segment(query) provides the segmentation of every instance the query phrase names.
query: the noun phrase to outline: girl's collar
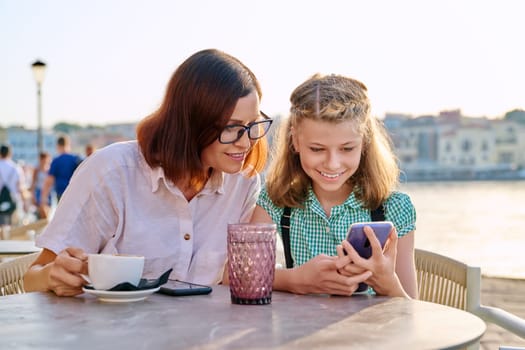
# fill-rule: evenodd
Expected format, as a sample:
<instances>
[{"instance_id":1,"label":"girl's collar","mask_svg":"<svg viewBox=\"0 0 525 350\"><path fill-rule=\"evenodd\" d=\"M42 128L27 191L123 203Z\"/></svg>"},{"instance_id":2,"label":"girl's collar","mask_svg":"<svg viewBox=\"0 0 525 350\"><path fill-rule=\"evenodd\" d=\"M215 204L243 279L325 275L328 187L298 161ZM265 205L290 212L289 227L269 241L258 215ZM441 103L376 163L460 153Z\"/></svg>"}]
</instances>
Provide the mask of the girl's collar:
<instances>
[{"instance_id":1,"label":"girl's collar","mask_svg":"<svg viewBox=\"0 0 525 350\"><path fill-rule=\"evenodd\" d=\"M356 198L355 195L355 191L352 191L345 201L340 205L345 205L350 207L353 208L358 208L363 206L363 203ZM305 207L308 207L313 205L313 203L316 203L316 205L320 205L320 203L311 185L308 188L305 203Z\"/></svg>"}]
</instances>

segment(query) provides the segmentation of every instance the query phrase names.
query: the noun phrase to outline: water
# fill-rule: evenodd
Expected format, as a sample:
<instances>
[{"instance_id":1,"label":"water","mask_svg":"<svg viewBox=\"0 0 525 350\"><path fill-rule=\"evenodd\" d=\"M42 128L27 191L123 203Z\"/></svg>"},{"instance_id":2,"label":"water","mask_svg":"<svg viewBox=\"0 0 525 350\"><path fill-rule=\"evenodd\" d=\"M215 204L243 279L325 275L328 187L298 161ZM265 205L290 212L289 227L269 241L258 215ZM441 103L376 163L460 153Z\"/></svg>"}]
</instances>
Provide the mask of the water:
<instances>
[{"instance_id":1,"label":"water","mask_svg":"<svg viewBox=\"0 0 525 350\"><path fill-rule=\"evenodd\" d=\"M400 190L410 195L417 211L416 232L416 247L429 250L452 257L471 265L480 266L483 275L496 277L525 278L525 181L493 181L475 182L427 182L402 184Z\"/></svg>"}]
</instances>

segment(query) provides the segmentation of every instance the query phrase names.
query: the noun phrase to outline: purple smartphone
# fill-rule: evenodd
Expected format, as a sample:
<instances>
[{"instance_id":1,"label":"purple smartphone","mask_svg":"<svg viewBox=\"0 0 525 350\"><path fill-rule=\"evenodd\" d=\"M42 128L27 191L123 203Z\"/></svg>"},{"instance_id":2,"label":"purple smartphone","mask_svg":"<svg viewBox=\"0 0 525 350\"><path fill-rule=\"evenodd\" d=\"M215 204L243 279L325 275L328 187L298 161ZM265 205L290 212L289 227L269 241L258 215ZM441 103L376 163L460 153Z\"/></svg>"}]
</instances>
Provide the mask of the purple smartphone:
<instances>
[{"instance_id":1,"label":"purple smartphone","mask_svg":"<svg viewBox=\"0 0 525 350\"><path fill-rule=\"evenodd\" d=\"M372 254L372 249L370 243L363 230L365 226L369 226L372 228L382 247L384 247L389 234L394 225L389 221L375 221L373 222L365 222L355 223L351 225L347 236L347 240L358 253L362 257L368 259ZM368 290L368 285L361 282L356 292L362 292Z\"/></svg>"}]
</instances>

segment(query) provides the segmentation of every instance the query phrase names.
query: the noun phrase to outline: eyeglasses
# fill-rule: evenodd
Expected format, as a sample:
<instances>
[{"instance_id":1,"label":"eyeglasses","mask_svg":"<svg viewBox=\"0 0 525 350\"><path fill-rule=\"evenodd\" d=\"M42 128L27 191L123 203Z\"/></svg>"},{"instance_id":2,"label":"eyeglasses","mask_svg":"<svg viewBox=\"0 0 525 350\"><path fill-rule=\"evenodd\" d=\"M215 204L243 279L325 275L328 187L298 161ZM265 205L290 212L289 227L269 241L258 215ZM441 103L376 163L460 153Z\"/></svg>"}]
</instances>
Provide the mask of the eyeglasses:
<instances>
[{"instance_id":1,"label":"eyeglasses","mask_svg":"<svg viewBox=\"0 0 525 350\"><path fill-rule=\"evenodd\" d=\"M260 114L263 116L264 120L260 121L253 122L246 126L237 124L231 125L227 125L222 131L218 138L219 142L223 144L229 144L237 142L243 136L246 131L247 135L250 140L256 140L266 135L273 121L273 120L260 110Z\"/></svg>"}]
</instances>

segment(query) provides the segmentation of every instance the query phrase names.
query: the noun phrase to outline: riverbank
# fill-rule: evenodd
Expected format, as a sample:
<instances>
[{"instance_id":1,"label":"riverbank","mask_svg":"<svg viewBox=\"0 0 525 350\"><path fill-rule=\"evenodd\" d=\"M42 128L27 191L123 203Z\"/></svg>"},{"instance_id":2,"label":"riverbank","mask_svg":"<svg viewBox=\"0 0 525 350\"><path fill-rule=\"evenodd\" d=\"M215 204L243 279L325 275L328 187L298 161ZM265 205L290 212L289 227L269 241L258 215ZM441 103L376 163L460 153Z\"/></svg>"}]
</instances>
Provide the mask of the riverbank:
<instances>
[{"instance_id":1,"label":"riverbank","mask_svg":"<svg viewBox=\"0 0 525 350\"><path fill-rule=\"evenodd\" d=\"M525 180L525 169L517 169L497 168L489 170L477 170L469 168L460 169L439 167L432 170L425 169L417 170L408 170L402 171L401 179L404 181L416 182L435 181L502 181Z\"/></svg>"},{"instance_id":2,"label":"riverbank","mask_svg":"<svg viewBox=\"0 0 525 350\"><path fill-rule=\"evenodd\" d=\"M445 182L409 183L400 185L400 190L409 195L416 209L416 224L415 247L438 253L480 268L484 275L525 279L525 260L523 256L523 227L525 223L523 207L523 198L525 198L525 181L474 181L460 182Z\"/></svg>"},{"instance_id":3,"label":"riverbank","mask_svg":"<svg viewBox=\"0 0 525 350\"><path fill-rule=\"evenodd\" d=\"M483 305L497 307L509 312L521 318L525 319L525 279L513 279L489 277L483 276L481 288L481 302ZM525 347L525 339L521 338L494 324L487 324L487 330L481 340L481 345L480 349L485 350L496 350L503 345L510 346Z\"/></svg>"}]
</instances>

